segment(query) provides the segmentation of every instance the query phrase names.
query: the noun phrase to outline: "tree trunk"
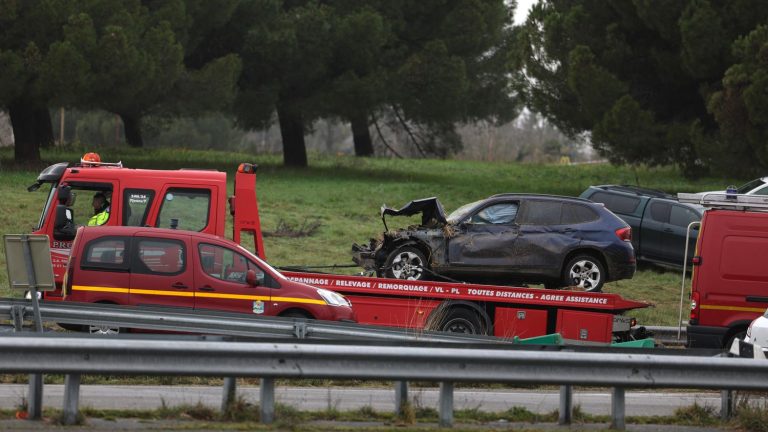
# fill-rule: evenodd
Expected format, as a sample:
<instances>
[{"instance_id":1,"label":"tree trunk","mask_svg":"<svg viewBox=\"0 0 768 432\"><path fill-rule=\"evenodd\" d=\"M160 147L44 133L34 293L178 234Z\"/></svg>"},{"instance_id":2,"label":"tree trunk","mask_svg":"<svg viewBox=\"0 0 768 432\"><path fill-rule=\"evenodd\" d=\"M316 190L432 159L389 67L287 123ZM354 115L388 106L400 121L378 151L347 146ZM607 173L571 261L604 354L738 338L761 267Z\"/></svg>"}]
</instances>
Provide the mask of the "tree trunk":
<instances>
[{"instance_id":1,"label":"tree trunk","mask_svg":"<svg viewBox=\"0 0 768 432\"><path fill-rule=\"evenodd\" d=\"M353 136L355 155L359 157L367 157L375 155L370 134L368 120L367 122L367 117L364 113L353 116L350 120L353 134Z\"/></svg>"},{"instance_id":2,"label":"tree trunk","mask_svg":"<svg viewBox=\"0 0 768 432\"><path fill-rule=\"evenodd\" d=\"M123 122L126 141L129 146L139 148L143 148L143 140L141 132L141 116L133 114L122 114L121 112L120 116Z\"/></svg>"},{"instance_id":3,"label":"tree trunk","mask_svg":"<svg viewBox=\"0 0 768 432\"><path fill-rule=\"evenodd\" d=\"M49 109L46 107L36 107L34 110L34 118L37 138L40 148L51 148L54 144L54 136L52 122Z\"/></svg>"},{"instance_id":4,"label":"tree trunk","mask_svg":"<svg viewBox=\"0 0 768 432\"><path fill-rule=\"evenodd\" d=\"M308 167L306 148L304 137L304 132L303 121L301 113L289 108L282 104L278 104L277 110L283 145L284 163L285 166L302 167Z\"/></svg>"},{"instance_id":5,"label":"tree trunk","mask_svg":"<svg viewBox=\"0 0 768 432\"><path fill-rule=\"evenodd\" d=\"M15 142L14 151L15 163L32 163L40 161L40 147L36 132L35 109L33 105L22 99L14 101L9 105L8 110L13 130Z\"/></svg>"}]
</instances>

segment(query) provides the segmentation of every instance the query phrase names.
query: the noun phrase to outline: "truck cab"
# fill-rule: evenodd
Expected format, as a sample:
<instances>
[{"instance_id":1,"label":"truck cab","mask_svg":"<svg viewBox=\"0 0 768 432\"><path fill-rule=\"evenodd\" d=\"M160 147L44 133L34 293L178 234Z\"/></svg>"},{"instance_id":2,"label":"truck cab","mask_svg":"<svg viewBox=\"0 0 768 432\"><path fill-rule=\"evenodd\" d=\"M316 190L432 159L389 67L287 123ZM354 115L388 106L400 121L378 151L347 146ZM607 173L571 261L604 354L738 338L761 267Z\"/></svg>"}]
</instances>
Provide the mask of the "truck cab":
<instances>
[{"instance_id":1,"label":"truck cab","mask_svg":"<svg viewBox=\"0 0 768 432\"><path fill-rule=\"evenodd\" d=\"M185 169L175 170L155 170L126 168L119 162L114 163L102 162L96 153L87 153L76 166L65 162L50 165L40 173L35 183L27 189L31 192L42 190L47 195L39 220L34 229L33 234L45 234L49 236L54 276L59 287L62 280L76 230L80 226L94 225L172 228L223 236L225 231L227 200L227 184L226 173L212 170ZM243 163L237 172L253 175L249 185L245 185L253 195L240 205L245 211L241 213L246 216L249 205L255 207L255 166ZM260 229L257 212L251 212L254 216L245 224L253 233L259 232L258 251L263 258L263 249L260 245ZM97 195L106 198L106 206L95 208ZM57 290L46 295L50 300L60 295L61 291ZM233 214L236 197L229 199L230 210ZM100 218L93 218L96 212L106 212ZM240 240L238 230L236 241Z\"/></svg>"}]
</instances>

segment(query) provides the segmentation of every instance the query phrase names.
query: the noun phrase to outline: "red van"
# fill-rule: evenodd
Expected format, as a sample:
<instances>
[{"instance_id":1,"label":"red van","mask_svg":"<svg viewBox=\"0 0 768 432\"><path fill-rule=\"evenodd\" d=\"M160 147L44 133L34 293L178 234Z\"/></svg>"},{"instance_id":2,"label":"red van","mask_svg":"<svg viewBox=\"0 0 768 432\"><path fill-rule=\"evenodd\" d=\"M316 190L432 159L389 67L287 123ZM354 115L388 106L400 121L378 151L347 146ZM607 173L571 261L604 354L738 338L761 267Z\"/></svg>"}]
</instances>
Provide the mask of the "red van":
<instances>
[{"instance_id":1,"label":"red van","mask_svg":"<svg viewBox=\"0 0 768 432\"><path fill-rule=\"evenodd\" d=\"M687 336L687 346L693 348L716 348L729 347L734 338L743 338L750 323L768 308L768 196L729 195L718 193L702 194L679 194L682 202L696 201L708 208L704 213L699 233L692 278L691 307Z\"/></svg>"},{"instance_id":2,"label":"red van","mask_svg":"<svg viewBox=\"0 0 768 432\"><path fill-rule=\"evenodd\" d=\"M350 302L338 293L289 280L262 260L234 242L209 234L180 230L155 228L98 226L78 228L64 279L64 301L70 301L132 305L172 306L194 309L210 309L260 315L302 317L322 320L355 322L355 317Z\"/></svg>"}]
</instances>

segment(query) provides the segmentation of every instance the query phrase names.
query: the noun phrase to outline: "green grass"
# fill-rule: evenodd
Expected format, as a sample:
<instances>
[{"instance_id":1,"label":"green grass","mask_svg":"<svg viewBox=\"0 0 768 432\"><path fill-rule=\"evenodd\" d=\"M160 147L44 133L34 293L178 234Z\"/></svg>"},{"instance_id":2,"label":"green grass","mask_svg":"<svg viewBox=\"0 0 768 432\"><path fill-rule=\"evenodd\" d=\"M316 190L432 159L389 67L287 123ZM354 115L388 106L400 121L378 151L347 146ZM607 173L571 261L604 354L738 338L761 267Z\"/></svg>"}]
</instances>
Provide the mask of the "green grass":
<instances>
[{"instance_id":1,"label":"green grass","mask_svg":"<svg viewBox=\"0 0 768 432\"><path fill-rule=\"evenodd\" d=\"M265 237L267 259L275 266L351 264L350 247L353 242L362 243L380 234L383 228L378 211L383 202L396 208L415 198L438 196L448 211L468 202L503 192L531 192L577 196L591 184L633 184L675 192L689 192L718 189L745 180L707 178L694 181L685 180L677 169L669 167L658 168L614 166L605 164L572 166L477 162L471 161L378 159L332 156L310 155L310 167L306 169L284 168L280 156L178 149L139 150L124 148L97 149L104 161L122 161L126 167L163 169L190 168L214 168L232 173L240 162L254 162L259 164L257 191L263 231L275 231L281 222L296 226L315 219L322 225L312 237ZM63 161L76 162L86 150L78 148L44 150L42 157L45 161L41 166L25 167L13 166L11 149L0 149L0 224L2 233L28 233L37 222L46 196L43 192L28 193L25 187L33 183L40 169L48 164ZM607 284L604 291L619 293L628 298L653 302L656 307L632 312L643 325L673 325L677 324L680 287L680 272L641 268L633 279ZM4 251L0 251L0 296L19 295L8 291ZM391 225L406 225L406 221L396 220Z\"/></svg>"},{"instance_id":2,"label":"green grass","mask_svg":"<svg viewBox=\"0 0 768 432\"><path fill-rule=\"evenodd\" d=\"M412 409L408 418L398 417L391 412L379 412L368 406L348 411L329 409L318 411L300 411L295 408L277 403L275 409L275 424L265 425L259 423L259 406L240 399L234 407L226 412L221 412L199 403L192 405L169 407L163 406L154 410L99 410L86 407L81 408L78 424L89 425L89 419L100 419L115 422L119 419L138 419L152 428L159 426L165 430L293 430L299 431L324 430L417 431L432 430L439 419L437 409L418 407ZM626 424L645 425L670 425L708 427L739 427L744 431L765 432L765 410L758 407L747 412L742 408L736 412L736 417L729 422L722 422L713 409L696 405L680 408L672 416L626 416ZM558 411L539 415L521 407L513 407L501 412L488 412L473 408L454 410L454 430L481 430L485 427L496 429L501 425L514 426L519 430L520 424L524 424L525 430L541 430L536 423L557 423ZM611 419L609 415L591 415L584 412L576 405L573 411L573 423L569 430L588 430L595 424L609 424ZM59 424L62 413L59 409L46 408L43 415L50 423ZM0 410L0 420L12 419L16 415L16 410Z\"/></svg>"}]
</instances>

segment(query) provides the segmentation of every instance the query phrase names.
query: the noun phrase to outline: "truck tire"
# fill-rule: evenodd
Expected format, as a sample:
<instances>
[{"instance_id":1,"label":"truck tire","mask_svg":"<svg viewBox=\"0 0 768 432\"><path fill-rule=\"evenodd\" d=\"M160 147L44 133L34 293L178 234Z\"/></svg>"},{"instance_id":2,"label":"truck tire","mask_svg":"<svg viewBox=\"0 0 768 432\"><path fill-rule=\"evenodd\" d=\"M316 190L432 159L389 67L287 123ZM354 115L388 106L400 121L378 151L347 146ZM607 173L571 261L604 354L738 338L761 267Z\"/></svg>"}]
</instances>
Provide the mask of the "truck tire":
<instances>
[{"instance_id":1,"label":"truck tire","mask_svg":"<svg viewBox=\"0 0 768 432\"><path fill-rule=\"evenodd\" d=\"M574 286L583 289L588 292L601 292L607 274L601 261L593 256L585 254L575 255L570 261L568 261L562 272L563 278L563 283L565 287Z\"/></svg>"},{"instance_id":2,"label":"truck tire","mask_svg":"<svg viewBox=\"0 0 768 432\"><path fill-rule=\"evenodd\" d=\"M480 318L477 314L467 309L455 307L448 310L445 317L441 321L438 330L447 332L469 334L485 334L485 330Z\"/></svg>"},{"instance_id":3,"label":"truck tire","mask_svg":"<svg viewBox=\"0 0 768 432\"><path fill-rule=\"evenodd\" d=\"M391 278L409 280L423 280L427 279L427 262L424 254L418 249L412 246L401 246L394 249L388 256L385 262L384 277Z\"/></svg>"}]
</instances>

